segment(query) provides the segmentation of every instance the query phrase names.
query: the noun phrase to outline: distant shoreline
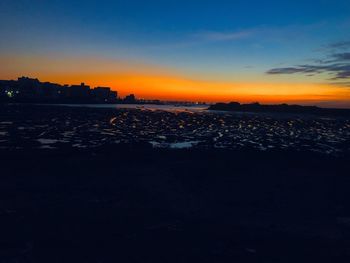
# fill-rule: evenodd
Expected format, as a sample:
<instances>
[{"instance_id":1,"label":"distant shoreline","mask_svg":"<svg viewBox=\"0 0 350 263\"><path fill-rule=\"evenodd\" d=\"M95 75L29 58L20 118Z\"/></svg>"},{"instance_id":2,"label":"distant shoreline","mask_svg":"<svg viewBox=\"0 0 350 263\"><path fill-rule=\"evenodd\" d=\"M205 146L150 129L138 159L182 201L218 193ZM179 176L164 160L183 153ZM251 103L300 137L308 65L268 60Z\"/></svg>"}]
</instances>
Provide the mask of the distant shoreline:
<instances>
[{"instance_id":1,"label":"distant shoreline","mask_svg":"<svg viewBox=\"0 0 350 263\"><path fill-rule=\"evenodd\" d=\"M311 114L318 115L335 116L350 117L350 109L327 108L323 108L315 106L308 106L294 105L282 104L268 105L256 103L246 104L241 104L237 102L232 102L228 103L217 103L209 107L208 110L222 111L233 112L240 112L263 113L281 113L304 114Z\"/></svg>"}]
</instances>

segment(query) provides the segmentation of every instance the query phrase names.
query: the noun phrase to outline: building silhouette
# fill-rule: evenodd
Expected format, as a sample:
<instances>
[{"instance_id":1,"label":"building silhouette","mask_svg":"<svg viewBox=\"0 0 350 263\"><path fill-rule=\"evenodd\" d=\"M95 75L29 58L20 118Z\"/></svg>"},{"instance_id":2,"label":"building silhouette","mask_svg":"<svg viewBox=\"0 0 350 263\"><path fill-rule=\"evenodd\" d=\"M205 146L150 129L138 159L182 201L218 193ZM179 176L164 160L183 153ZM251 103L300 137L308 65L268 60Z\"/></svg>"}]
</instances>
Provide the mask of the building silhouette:
<instances>
[{"instance_id":1,"label":"building silhouette","mask_svg":"<svg viewBox=\"0 0 350 263\"><path fill-rule=\"evenodd\" d=\"M116 91L112 91L110 87L97 87L93 89L89 86L82 83L79 85L63 85L47 82L41 82L37 79L25 77L21 77L16 80L0 80L0 101L28 102L62 103L116 103L118 100L118 94Z\"/></svg>"},{"instance_id":2,"label":"building silhouette","mask_svg":"<svg viewBox=\"0 0 350 263\"><path fill-rule=\"evenodd\" d=\"M136 98L134 94L129 94L131 95L126 96L124 100L125 103L132 104L137 102Z\"/></svg>"},{"instance_id":3,"label":"building silhouette","mask_svg":"<svg viewBox=\"0 0 350 263\"><path fill-rule=\"evenodd\" d=\"M95 98L96 101L101 102L112 101L116 101L117 99L118 93L115 91L110 91L112 90L108 87L96 87L91 91L91 95Z\"/></svg>"}]
</instances>

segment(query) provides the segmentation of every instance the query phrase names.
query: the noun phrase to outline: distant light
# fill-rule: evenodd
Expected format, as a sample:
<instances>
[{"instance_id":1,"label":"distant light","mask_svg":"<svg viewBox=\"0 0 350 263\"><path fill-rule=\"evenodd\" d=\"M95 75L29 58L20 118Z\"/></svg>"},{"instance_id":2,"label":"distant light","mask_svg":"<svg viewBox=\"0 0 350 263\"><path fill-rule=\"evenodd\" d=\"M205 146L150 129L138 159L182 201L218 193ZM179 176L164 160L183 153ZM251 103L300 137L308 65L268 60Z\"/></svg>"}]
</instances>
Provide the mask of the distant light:
<instances>
[{"instance_id":1,"label":"distant light","mask_svg":"<svg viewBox=\"0 0 350 263\"><path fill-rule=\"evenodd\" d=\"M6 95L10 98L12 98L14 96L14 92L12 91L6 91Z\"/></svg>"}]
</instances>

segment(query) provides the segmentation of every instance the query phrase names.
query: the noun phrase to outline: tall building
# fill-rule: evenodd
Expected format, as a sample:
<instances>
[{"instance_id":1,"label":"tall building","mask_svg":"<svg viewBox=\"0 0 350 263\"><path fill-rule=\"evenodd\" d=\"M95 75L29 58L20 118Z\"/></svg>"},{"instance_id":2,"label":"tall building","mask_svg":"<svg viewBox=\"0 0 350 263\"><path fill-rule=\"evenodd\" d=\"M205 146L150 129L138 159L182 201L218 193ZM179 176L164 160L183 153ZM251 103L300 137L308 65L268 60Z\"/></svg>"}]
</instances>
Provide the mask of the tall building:
<instances>
[{"instance_id":1,"label":"tall building","mask_svg":"<svg viewBox=\"0 0 350 263\"><path fill-rule=\"evenodd\" d=\"M79 85L63 85L47 82L40 82L39 80L26 77L21 77L16 80L0 80L0 97L2 101L11 100L11 101L34 102L75 103L116 103L118 94L116 91L112 91L110 87L97 87L93 89L83 83Z\"/></svg>"},{"instance_id":2,"label":"tall building","mask_svg":"<svg viewBox=\"0 0 350 263\"><path fill-rule=\"evenodd\" d=\"M85 98L89 97L90 93L90 86L85 85L85 83L81 83L80 85L73 85L68 87L67 90L67 96L73 98Z\"/></svg>"},{"instance_id":3,"label":"tall building","mask_svg":"<svg viewBox=\"0 0 350 263\"><path fill-rule=\"evenodd\" d=\"M124 100L125 103L129 103L131 104L136 103L136 98L134 94L129 94L131 95L126 96Z\"/></svg>"},{"instance_id":4,"label":"tall building","mask_svg":"<svg viewBox=\"0 0 350 263\"><path fill-rule=\"evenodd\" d=\"M92 96L97 100L99 100L103 101L108 100L110 95L111 89L108 87L95 87L91 92Z\"/></svg>"},{"instance_id":5,"label":"tall building","mask_svg":"<svg viewBox=\"0 0 350 263\"><path fill-rule=\"evenodd\" d=\"M95 87L91 92L92 97L95 101L100 102L116 102L117 100L117 92L115 91L111 91L111 88L109 87Z\"/></svg>"}]
</instances>

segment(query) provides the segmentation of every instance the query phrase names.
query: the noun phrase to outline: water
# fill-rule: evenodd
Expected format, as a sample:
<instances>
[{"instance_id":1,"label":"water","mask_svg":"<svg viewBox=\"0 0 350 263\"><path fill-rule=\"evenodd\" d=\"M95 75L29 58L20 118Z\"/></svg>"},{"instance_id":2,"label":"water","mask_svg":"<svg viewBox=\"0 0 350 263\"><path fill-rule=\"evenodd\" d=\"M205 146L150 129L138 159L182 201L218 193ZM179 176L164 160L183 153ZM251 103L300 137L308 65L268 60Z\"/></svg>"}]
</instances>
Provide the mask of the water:
<instances>
[{"instance_id":1,"label":"water","mask_svg":"<svg viewBox=\"0 0 350 263\"><path fill-rule=\"evenodd\" d=\"M178 105L168 104L164 105L152 104L37 104L35 105L50 106L60 106L64 107L87 108L113 109L135 109L151 111L158 111L177 112L200 113L210 113L220 115L234 115L239 117L248 116L257 116L272 117L276 119L298 118L307 119L325 119L325 117L315 115L311 114L295 113L271 112L254 112L226 111L208 110L210 105ZM327 117L327 119L332 120L337 119L335 118Z\"/></svg>"},{"instance_id":2,"label":"water","mask_svg":"<svg viewBox=\"0 0 350 263\"><path fill-rule=\"evenodd\" d=\"M169 104L165 105L149 104L50 104L48 105L56 106L77 107L100 108L121 109L140 109L154 111L159 110L173 112L202 112L207 110L209 106L207 105L173 105Z\"/></svg>"}]
</instances>

